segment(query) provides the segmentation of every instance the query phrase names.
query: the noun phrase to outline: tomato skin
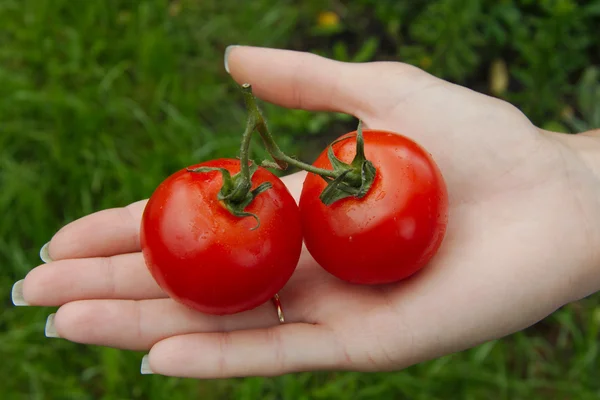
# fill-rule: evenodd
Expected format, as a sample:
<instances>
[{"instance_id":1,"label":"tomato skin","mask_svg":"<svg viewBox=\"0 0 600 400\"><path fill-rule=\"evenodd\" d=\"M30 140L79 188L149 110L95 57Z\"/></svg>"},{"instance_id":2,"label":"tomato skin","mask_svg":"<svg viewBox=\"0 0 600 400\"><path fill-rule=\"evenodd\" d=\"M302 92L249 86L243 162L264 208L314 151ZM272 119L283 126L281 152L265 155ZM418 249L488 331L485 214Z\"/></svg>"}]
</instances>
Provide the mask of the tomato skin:
<instances>
[{"instance_id":1,"label":"tomato skin","mask_svg":"<svg viewBox=\"0 0 600 400\"><path fill-rule=\"evenodd\" d=\"M302 218L304 240L308 250L318 263L331 274L345 281L360 284L383 284L395 282L409 277L428 263L442 243L446 230L448 218L448 198L446 186L440 171L430 155L415 142L396 133L372 130L363 130L366 158L372 162L378 171L370 191L362 199L346 198L327 206L318 198L327 183L319 176L309 173L305 179L299 205ZM355 131L341 137L353 136L333 145L334 152L339 159L349 164L356 153ZM325 150L312 165L322 168L332 169Z\"/></svg>"},{"instance_id":2,"label":"tomato skin","mask_svg":"<svg viewBox=\"0 0 600 400\"><path fill-rule=\"evenodd\" d=\"M259 168L252 177L253 188L266 181L272 182L273 187L257 196L245 210L258 215L261 226L253 231L257 221L251 217L239 218L232 215L216 197L223 183L220 172L194 173L182 169L164 180L153 193L145 208L141 224L140 238L143 255L149 270L161 288L172 298L200 312L219 315L236 313L254 308L269 300L282 288L292 275L298 262L302 245L301 224L298 206L281 180L264 168ZM192 166L196 168L201 166L226 168L232 175L240 170L240 160L219 159Z\"/></svg>"}]
</instances>

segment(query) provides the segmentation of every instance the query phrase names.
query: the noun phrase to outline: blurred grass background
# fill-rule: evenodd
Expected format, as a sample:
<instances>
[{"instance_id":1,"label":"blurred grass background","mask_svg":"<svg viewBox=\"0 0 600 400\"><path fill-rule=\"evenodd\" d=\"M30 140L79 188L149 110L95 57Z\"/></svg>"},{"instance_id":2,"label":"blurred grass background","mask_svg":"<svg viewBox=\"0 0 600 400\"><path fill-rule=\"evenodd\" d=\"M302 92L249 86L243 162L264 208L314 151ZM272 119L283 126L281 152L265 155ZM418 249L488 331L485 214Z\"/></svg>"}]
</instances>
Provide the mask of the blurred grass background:
<instances>
[{"instance_id":1,"label":"blurred grass background","mask_svg":"<svg viewBox=\"0 0 600 400\"><path fill-rule=\"evenodd\" d=\"M396 373L304 373L269 379L256 378L203 381L139 375L141 354L44 339L43 328L49 309L12 308L10 286L38 264L38 249L64 224L88 213L146 198L165 176L192 162L236 154L245 116L240 96L222 67L223 51L228 44L247 44L307 50L346 61L404 60L444 78L515 103L539 126L569 133L600 127L600 36L600 1L564 0L441 0L425 1L391 0L318 1L158 0L127 1L43 0L0 0L0 215L0 285L3 294L0 321L0 398L9 399L457 399L600 399L600 299L597 295L565 307L529 330ZM266 116L283 147L309 160L330 139L355 126L349 116L286 110L265 103Z\"/></svg>"}]
</instances>

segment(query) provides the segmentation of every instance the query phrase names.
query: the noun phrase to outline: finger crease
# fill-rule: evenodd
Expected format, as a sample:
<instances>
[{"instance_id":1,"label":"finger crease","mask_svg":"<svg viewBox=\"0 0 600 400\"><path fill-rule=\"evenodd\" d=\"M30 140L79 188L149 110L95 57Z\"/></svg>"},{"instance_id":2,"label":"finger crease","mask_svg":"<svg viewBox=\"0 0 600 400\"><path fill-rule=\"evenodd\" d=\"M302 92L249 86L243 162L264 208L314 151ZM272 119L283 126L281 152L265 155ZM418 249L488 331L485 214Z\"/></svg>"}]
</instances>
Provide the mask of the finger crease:
<instances>
[{"instance_id":1,"label":"finger crease","mask_svg":"<svg viewBox=\"0 0 600 400\"><path fill-rule=\"evenodd\" d=\"M279 327L274 327L266 330L266 339L268 344L274 344L274 354L275 362L274 364L278 367L278 371L284 371L287 364L287 358L285 352L285 348L283 343L283 339Z\"/></svg>"},{"instance_id":2,"label":"finger crease","mask_svg":"<svg viewBox=\"0 0 600 400\"><path fill-rule=\"evenodd\" d=\"M229 332L224 332L219 334L219 354L217 364L218 376L226 376L227 368L227 350L228 352L230 347L231 341L231 336Z\"/></svg>"},{"instance_id":3,"label":"finger crease","mask_svg":"<svg viewBox=\"0 0 600 400\"><path fill-rule=\"evenodd\" d=\"M143 312L142 308L143 308L140 301L133 301L134 307L135 320L137 321L137 330L136 334L138 339L139 344L143 341L143 330L144 332L143 325L144 327L143 318Z\"/></svg>"},{"instance_id":4,"label":"finger crease","mask_svg":"<svg viewBox=\"0 0 600 400\"><path fill-rule=\"evenodd\" d=\"M112 257L104 257L103 260L105 265L106 287L107 294L108 298L116 298L117 292L117 287L116 268L113 261Z\"/></svg>"},{"instance_id":5,"label":"finger crease","mask_svg":"<svg viewBox=\"0 0 600 400\"><path fill-rule=\"evenodd\" d=\"M130 224L135 226L137 224L137 220L134 216L130 205L122 208L122 212L121 213L124 226L128 226ZM133 231L135 232L131 238L133 246L136 248L140 248L139 231L140 230L136 229Z\"/></svg>"}]
</instances>

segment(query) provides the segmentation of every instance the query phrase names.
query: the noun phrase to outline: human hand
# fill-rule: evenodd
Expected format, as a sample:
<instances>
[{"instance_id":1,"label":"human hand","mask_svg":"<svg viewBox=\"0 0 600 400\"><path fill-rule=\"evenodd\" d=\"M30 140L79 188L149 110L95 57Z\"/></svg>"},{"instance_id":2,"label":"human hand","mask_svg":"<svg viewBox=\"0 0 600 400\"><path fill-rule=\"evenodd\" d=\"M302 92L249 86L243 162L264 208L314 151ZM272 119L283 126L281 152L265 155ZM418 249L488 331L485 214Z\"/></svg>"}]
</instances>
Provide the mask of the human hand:
<instances>
[{"instance_id":1,"label":"human hand","mask_svg":"<svg viewBox=\"0 0 600 400\"><path fill-rule=\"evenodd\" d=\"M561 306L600 289L600 274L593 271L600 261L600 175L598 139L587 136L570 137L538 130L514 106L443 81L402 63L345 64L303 53L237 46L229 53L229 69L237 83L250 82L257 97L286 107L345 112L361 119L367 127L394 131L413 138L433 155L447 182L449 194L449 223L445 241L432 262L412 278L393 285L374 287L350 285L325 273L304 250L296 273L280 293L287 323L280 325L271 303L244 313L220 317L196 313L167 298L148 273L139 247L139 225L145 200L124 208L101 211L64 226L51 240L48 250L54 261L33 269L14 292L32 306L61 306L55 316L49 319L49 331L71 341L134 350L149 350L149 367L157 374L203 378L284 374L296 371L332 369L366 371L399 369L518 331L547 316ZM283 180L298 199L304 174L293 174Z\"/></svg>"}]
</instances>

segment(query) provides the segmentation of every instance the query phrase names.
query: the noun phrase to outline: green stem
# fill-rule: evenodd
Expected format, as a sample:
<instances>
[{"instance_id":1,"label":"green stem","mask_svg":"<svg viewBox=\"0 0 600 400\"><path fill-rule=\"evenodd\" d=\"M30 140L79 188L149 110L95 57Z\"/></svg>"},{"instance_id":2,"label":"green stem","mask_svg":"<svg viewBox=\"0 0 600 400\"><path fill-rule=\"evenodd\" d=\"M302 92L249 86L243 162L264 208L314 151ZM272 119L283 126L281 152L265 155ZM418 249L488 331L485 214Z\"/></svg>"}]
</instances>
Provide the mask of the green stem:
<instances>
[{"instance_id":1,"label":"green stem","mask_svg":"<svg viewBox=\"0 0 600 400\"><path fill-rule=\"evenodd\" d=\"M274 140L270 132L253 95L251 84L242 84L242 91L247 109L250 116L249 121L249 127L252 120L253 128L259 132L267 150L280 167L285 168L286 164L292 165L298 168L324 177L336 178L340 175L334 171L316 167L312 165L302 162L289 156L282 152Z\"/></svg>"},{"instance_id":2,"label":"green stem","mask_svg":"<svg viewBox=\"0 0 600 400\"><path fill-rule=\"evenodd\" d=\"M351 164L344 163L335 156L332 145L328 148L328 157L332 166L331 170L316 167L293 158L283 153L277 145L268 129L266 122L256 102L250 84L244 83L241 88L248 113L248 124L243 138L241 151L242 167L247 167L249 137L254 130L258 131L264 143L266 149L276 162L275 166L285 170L288 164L320 176L327 182L326 188L321 192L320 199L326 205L330 205L337 201L350 197L361 198L368 193L375 179L376 169L372 163L365 158L364 143L361 121L358 126L356 144L357 148L355 157Z\"/></svg>"},{"instance_id":3,"label":"green stem","mask_svg":"<svg viewBox=\"0 0 600 400\"><path fill-rule=\"evenodd\" d=\"M357 139L356 153L355 157L353 161L353 164L358 165L366 160L366 157L364 151L364 140L362 132L362 120L359 120L359 121L357 129Z\"/></svg>"},{"instance_id":4,"label":"green stem","mask_svg":"<svg viewBox=\"0 0 600 400\"><path fill-rule=\"evenodd\" d=\"M248 121L246 128L243 134L240 150L240 171L239 176L236 176L232 184L233 188L227 196L230 202L240 204L246 201L252 186L251 178L252 174L250 170L249 150L252 134L254 131L254 125L250 118Z\"/></svg>"},{"instance_id":5,"label":"green stem","mask_svg":"<svg viewBox=\"0 0 600 400\"><path fill-rule=\"evenodd\" d=\"M218 167L201 167L193 169L188 169L189 172L202 173L217 171L221 173L223 182L217 198L229 210L232 215L239 217L252 217L256 220L257 224L252 230L257 229L260 225L260 221L257 215L245 211L245 209L254 199L254 198L272 187L271 182L263 182L252 191L252 176L258 170L258 165L250 161L249 156L249 151L252 135L256 129L257 123L256 113L249 113L245 130L243 134L240 149L240 171L232 176L227 169Z\"/></svg>"},{"instance_id":6,"label":"green stem","mask_svg":"<svg viewBox=\"0 0 600 400\"><path fill-rule=\"evenodd\" d=\"M324 177L336 178L338 175L334 171L316 167L312 165L305 163L281 153L281 154L277 155L273 155L273 157L283 161L298 168L315 174Z\"/></svg>"},{"instance_id":7,"label":"green stem","mask_svg":"<svg viewBox=\"0 0 600 400\"><path fill-rule=\"evenodd\" d=\"M247 123L247 125L242 137L240 152L240 160L241 164L240 171L245 181L250 182L249 157L249 150L252 134L254 130L254 124L251 117Z\"/></svg>"}]
</instances>

